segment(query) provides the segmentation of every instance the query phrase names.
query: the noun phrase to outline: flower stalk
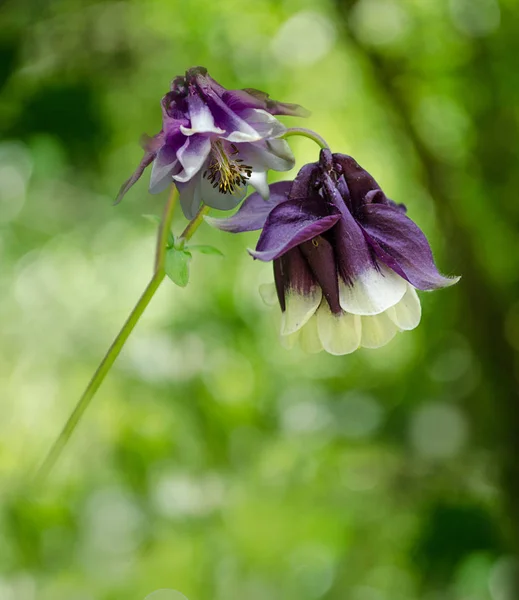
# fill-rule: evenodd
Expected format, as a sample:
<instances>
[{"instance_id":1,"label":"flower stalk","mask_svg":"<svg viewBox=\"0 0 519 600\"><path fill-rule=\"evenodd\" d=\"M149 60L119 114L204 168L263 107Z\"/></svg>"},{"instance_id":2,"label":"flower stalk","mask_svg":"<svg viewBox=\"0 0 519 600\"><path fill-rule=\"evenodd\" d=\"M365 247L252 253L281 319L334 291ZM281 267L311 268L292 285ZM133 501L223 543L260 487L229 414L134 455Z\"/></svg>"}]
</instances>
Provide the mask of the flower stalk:
<instances>
[{"instance_id":1,"label":"flower stalk","mask_svg":"<svg viewBox=\"0 0 519 600\"><path fill-rule=\"evenodd\" d=\"M305 137L312 140L323 149L330 149L328 143L320 135L313 131L309 129L305 128L290 128L281 136L282 140L292 136L298 136Z\"/></svg>"},{"instance_id":2,"label":"flower stalk","mask_svg":"<svg viewBox=\"0 0 519 600\"><path fill-rule=\"evenodd\" d=\"M175 206L177 202L178 192L174 185L172 191L167 201L158 231L154 271L151 279L125 323L105 355L67 421L36 474L36 482L43 482L46 478L59 458L79 422L114 363L139 320L165 277L165 261L167 245ZM191 238L203 220L203 216L209 210L204 204L196 216L188 225L182 234L181 239L185 241Z\"/></svg>"}]
</instances>

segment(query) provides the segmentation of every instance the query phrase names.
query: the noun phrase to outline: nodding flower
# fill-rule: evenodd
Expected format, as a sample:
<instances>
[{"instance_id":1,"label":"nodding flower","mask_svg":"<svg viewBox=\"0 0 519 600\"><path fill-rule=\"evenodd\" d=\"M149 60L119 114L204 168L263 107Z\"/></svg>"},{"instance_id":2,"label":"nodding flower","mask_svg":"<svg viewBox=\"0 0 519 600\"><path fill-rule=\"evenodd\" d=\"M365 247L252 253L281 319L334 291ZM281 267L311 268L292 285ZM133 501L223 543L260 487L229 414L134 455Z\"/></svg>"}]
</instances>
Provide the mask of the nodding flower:
<instances>
[{"instance_id":1,"label":"nodding flower","mask_svg":"<svg viewBox=\"0 0 519 600\"><path fill-rule=\"evenodd\" d=\"M415 329L421 319L421 306L416 290L432 290L456 284L460 277L446 277L438 273L427 238L416 224L406 216L406 207L389 200L372 177L352 157L322 149L319 162L303 166L293 182L285 181L272 184L268 203L255 193L248 197L235 215L226 219L205 219L211 224L223 230L235 233L262 229L255 251L249 251L254 258L264 261L273 261L275 283L264 285L260 291L267 303L279 303L282 313L281 335L289 347L298 339L302 347L309 352L325 351L338 355L351 353L360 347L377 348L389 342L398 331Z\"/></svg>"},{"instance_id":2,"label":"nodding flower","mask_svg":"<svg viewBox=\"0 0 519 600\"><path fill-rule=\"evenodd\" d=\"M147 166L153 163L150 184L150 193L159 193L173 183L177 186L183 211L188 220L194 217L202 201L210 207L225 210L234 208L244 199L249 183L267 200L269 192L266 173L270 169L282 171L291 169L295 163L293 155L286 141L280 138L287 129L274 115L304 116L308 113L301 106L273 101L266 93L253 89L227 90L210 77L204 67L188 69L185 75L174 79L170 91L162 99L162 129L157 135L143 140L145 154L135 172L120 188L117 203L141 176Z\"/></svg>"}]
</instances>

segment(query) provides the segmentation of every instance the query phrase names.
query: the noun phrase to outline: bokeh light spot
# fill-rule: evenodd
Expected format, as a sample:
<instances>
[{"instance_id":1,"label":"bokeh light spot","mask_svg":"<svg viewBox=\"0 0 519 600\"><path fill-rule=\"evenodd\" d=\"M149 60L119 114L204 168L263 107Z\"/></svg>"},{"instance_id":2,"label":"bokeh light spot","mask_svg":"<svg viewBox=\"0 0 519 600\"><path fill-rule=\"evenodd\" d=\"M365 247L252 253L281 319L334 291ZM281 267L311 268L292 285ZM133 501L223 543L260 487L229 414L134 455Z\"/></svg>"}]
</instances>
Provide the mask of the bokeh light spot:
<instances>
[{"instance_id":1,"label":"bokeh light spot","mask_svg":"<svg viewBox=\"0 0 519 600\"><path fill-rule=\"evenodd\" d=\"M468 426L465 416L457 406L436 401L421 406L411 417L410 430L411 443L417 452L423 457L435 459L446 459L457 455L465 444L468 436Z\"/></svg>"},{"instance_id":2,"label":"bokeh light spot","mask_svg":"<svg viewBox=\"0 0 519 600\"><path fill-rule=\"evenodd\" d=\"M323 14L313 11L301 11L288 19L281 27L272 41L272 51L279 63L291 66L309 66L319 61L327 55L335 43L336 33L333 23Z\"/></svg>"}]
</instances>

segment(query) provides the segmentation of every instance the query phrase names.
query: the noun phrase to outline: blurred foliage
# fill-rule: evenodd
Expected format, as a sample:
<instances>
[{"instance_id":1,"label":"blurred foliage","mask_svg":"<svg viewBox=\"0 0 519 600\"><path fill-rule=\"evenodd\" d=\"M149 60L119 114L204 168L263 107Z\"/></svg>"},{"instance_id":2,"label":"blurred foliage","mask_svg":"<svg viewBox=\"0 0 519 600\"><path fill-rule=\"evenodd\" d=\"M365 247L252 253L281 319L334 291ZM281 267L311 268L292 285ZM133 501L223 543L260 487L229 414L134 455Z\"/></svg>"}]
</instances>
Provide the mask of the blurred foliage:
<instances>
[{"instance_id":1,"label":"blurred foliage","mask_svg":"<svg viewBox=\"0 0 519 600\"><path fill-rule=\"evenodd\" d=\"M191 600L416 600L515 600L519 538L519 337L518 168L519 44L516 0L338 0L178 1L5 0L0 5L0 389L0 600L140 600L159 588L178 589ZM257 235L232 236L202 227L195 243L216 245L226 258L193 254L190 285L184 290L166 281L135 331L48 482L37 490L28 484L31 476L147 281L153 264L154 230L142 214L160 214L166 196L149 196L145 176L118 207L111 206L118 188L140 159L139 136L160 129L159 101L174 76L200 63L224 86L264 88L276 99L301 103L314 112L307 124L325 137L334 150L353 154L428 234L443 272L464 275L457 287L423 297L423 320L418 330L398 336L388 347L339 358L284 350L277 340L275 311L263 306L256 289L272 279L269 266L253 262L246 252ZM309 140L292 143L300 166L318 155ZM174 227L178 234L185 224L178 213Z\"/></svg>"}]
</instances>

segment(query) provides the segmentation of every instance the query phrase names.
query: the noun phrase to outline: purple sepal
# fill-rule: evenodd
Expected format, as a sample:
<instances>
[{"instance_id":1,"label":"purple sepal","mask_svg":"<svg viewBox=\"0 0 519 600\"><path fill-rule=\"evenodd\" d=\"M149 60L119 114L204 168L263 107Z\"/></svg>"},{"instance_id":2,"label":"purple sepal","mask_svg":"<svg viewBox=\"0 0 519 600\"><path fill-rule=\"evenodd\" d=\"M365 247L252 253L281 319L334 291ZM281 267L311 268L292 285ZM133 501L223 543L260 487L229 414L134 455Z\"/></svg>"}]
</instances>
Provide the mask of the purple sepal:
<instances>
[{"instance_id":1,"label":"purple sepal","mask_svg":"<svg viewBox=\"0 0 519 600\"><path fill-rule=\"evenodd\" d=\"M273 115L279 115L305 117L310 116L310 111L297 104L279 102L271 99L267 93L251 88L239 90L231 90L224 92L222 98L227 105L236 111L240 111L252 108L264 110Z\"/></svg>"},{"instance_id":2,"label":"purple sepal","mask_svg":"<svg viewBox=\"0 0 519 600\"><path fill-rule=\"evenodd\" d=\"M333 227L341 217L340 211L317 195L306 199L292 199L280 204L269 213L255 251L249 251L254 258L264 261L270 261L279 257L292 248L321 234Z\"/></svg>"},{"instance_id":3,"label":"purple sepal","mask_svg":"<svg viewBox=\"0 0 519 600\"><path fill-rule=\"evenodd\" d=\"M127 192L138 180L142 175L145 169L152 163L156 156L157 152L146 152L139 164L137 168L134 172L131 177L126 180L122 185L114 202L115 205L121 202L124 196Z\"/></svg>"},{"instance_id":4,"label":"purple sepal","mask_svg":"<svg viewBox=\"0 0 519 600\"><path fill-rule=\"evenodd\" d=\"M362 212L361 225L366 234L366 239L380 260L408 281L416 288L422 290L432 290L452 285L458 281L459 277L448 278L440 274L435 264L430 246L425 236L418 226L399 209L387 204L368 204L363 207Z\"/></svg>"},{"instance_id":5,"label":"purple sepal","mask_svg":"<svg viewBox=\"0 0 519 600\"><path fill-rule=\"evenodd\" d=\"M239 233L261 229L264 225L268 215L276 205L286 201L292 185L292 181L283 181L269 185L270 195L268 200L266 201L256 192L248 196L240 208L233 216L226 218L218 218L206 217L205 219L208 224L221 230L232 233Z\"/></svg>"}]
</instances>

